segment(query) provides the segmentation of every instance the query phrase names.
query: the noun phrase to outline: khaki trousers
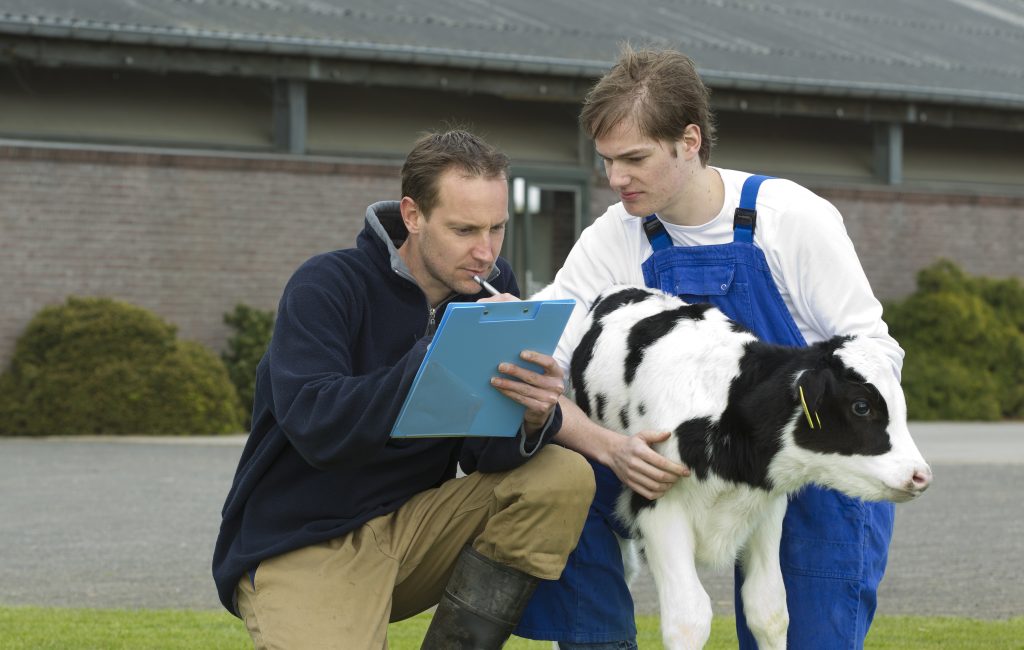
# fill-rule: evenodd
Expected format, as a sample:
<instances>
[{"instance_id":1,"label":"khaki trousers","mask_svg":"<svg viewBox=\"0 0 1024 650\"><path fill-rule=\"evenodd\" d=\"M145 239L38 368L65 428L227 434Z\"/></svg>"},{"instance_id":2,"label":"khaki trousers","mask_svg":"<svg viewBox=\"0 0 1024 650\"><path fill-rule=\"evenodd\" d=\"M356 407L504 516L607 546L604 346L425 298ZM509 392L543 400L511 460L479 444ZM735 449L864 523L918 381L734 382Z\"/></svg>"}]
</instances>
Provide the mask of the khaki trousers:
<instances>
[{"instance_id":1,"label":"khaki trousers","mask_svg":"<svg viewBox=\"0 0 1024 650\"><path fill-rule=\"evenodd\" d=\"M340 649L350 650L387 648L387 626L438 604L457 557L466 543L491 559L542 579L558 579L570 552L576 547L595 488L592 469L580 454L549 444L522 466L509 472L489 474L476 473L450 481L415 496L395 512L374 519L347 535L262 561L253 576L243 576L236 591L239 610L257 649L271 650Z\"/></svg>"}]
</instances>

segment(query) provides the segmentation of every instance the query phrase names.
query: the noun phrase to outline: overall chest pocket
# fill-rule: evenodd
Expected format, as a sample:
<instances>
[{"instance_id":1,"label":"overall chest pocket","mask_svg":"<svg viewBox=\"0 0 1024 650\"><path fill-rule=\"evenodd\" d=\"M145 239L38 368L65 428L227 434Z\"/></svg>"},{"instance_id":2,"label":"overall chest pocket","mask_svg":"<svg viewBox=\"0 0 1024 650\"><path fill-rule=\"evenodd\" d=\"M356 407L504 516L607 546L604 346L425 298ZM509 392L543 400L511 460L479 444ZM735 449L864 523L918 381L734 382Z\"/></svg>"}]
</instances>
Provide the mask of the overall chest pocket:
<instances>
[{"instance_id":1,"label":"overall chest pocket","mask_svg":"<svg viewBox=\"0 0 1024 650\"><path fill-rule=\"evenodd\" d=\"M661 288L674 294L689 303L711 303L732 319L748 327L754 322L754 318L749 285L742 281L735 264L718 265L680 265L672 268L670 276ZM667 283L671 288L664 288Z\"/></svg>"},{"instance_id":2,"label":"overall chest pocket","mask_svg":"<svg viewBox=\"0 0 1024 650\"><path fill-rule=\"evenodd\" d=\"M712 297L721 297L729 294L736 276L736 270L734 265L707 265L677 264L668 269L664 269L662 273L662 289L684 298L693 297L692 302L712 302Z\"/></svg>"}]
</instances>

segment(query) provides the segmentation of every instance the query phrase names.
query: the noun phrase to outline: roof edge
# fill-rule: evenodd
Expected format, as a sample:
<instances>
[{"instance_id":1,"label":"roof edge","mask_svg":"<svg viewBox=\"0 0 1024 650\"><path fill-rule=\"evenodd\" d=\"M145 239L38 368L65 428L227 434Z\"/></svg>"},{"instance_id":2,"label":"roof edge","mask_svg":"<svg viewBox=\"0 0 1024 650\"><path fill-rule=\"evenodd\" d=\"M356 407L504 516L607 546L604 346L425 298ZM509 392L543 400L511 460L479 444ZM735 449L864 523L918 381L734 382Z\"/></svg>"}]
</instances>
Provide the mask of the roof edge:
<instances>
[{"instance_id":1,"label":"roof edge","mask_svg":"<svg viewBox=\"0 0 1024 650\"><path fill-rule=\"evenodd\" d=\"M153 27L70 19L0 14L0 34L109 43L285 55L296 55L394 63L409 63L500 72L512 72L556 76L597 78L614 62L402 45L388 45L331 39L319 39L197 29ZM1024 94L960 90L948 88L741 73L718 70L700 69L700 74L711 88L744 90L790 94L820 94L865 99L938 103L1018 110L1024 106Z\"/></svg>"}]
</instances>

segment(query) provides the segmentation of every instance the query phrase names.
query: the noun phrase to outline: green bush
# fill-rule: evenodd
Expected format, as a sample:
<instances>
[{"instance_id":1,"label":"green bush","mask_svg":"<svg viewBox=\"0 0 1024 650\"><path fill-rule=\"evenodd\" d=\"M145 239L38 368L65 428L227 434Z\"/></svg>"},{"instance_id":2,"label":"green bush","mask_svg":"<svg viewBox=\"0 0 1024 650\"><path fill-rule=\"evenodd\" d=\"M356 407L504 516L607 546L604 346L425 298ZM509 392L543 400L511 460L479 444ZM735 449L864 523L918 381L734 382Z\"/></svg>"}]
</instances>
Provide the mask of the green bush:
<instances>
[{"instance_id":1,"label":"green bush","mask_svg":"<svg viewBox=\"0 0 1024 650\"><path fill-rule=\"evenodd\" d=\"M909 416L913 419L989 420L1024 417L1024 285L1017 279L997 280L967 275L951 262L943 260L919 272L917 291L902 302L887 305L885 315L891 333L907 351L903 380L907 398Z\"/></svg>"},{"instance_id":2,"label":"green bush","mask_svg":"<svg viewBox=\"0 0 1024 650\"><path fill-rule=\"evenodd\" d=\"M243 304L237 304L233 311L224 315L224 322L235 331L227 341L227 350L221 354L222 358L237 392L240 406L245 415L245 426L247 430L250 426L254 395L256 369L269 344L273 331L275 315L273 311L261 311Z\"/></svg>"},{"instance_id":3,"label":"green bush","mask_svg":"<svg viewBox=\"0 0 1024 650\"><path fill-rule=\"evenodd\" d=\"M112 299L70 297L64 305L45 308L37 314L17 342L10 369L0 377L0 435L129 434L218 434L242 430L236 392L220 359L213 352L196 343L176 340L176 329L145 309Z\"/></svg>"}]
</instances>

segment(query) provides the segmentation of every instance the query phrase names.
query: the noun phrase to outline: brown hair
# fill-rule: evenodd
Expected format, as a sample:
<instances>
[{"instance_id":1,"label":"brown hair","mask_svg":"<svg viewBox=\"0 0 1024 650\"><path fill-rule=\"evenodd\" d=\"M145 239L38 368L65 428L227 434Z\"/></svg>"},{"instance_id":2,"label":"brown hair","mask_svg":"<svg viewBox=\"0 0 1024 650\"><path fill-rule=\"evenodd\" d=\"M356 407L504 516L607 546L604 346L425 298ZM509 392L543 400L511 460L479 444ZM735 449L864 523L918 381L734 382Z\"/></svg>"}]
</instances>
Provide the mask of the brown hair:
<instances>
[{"instance_id":1,"label":"brown hair","mask_svg":"<svg viewBox=\"0 0 1024 650\"><path fill-rule=\"evenodd\" d=\"M598 81L585 98L580 118L582 126L592 139L605 136L623 120L632 119L642 136L671 143L680 140L687 125L693 124L699 127L702 137L699 154L702 165L707 165L715 138L714 120L710 107L709 92L699 75L691 58L675 50L634 50L626 43L616 64Z\"/></svg>"},{"instance_id":2,"label":"brown hair","mask_svg":"<svg viewBox=\"0 0 1024 650\"><path fill-rule=\"evenodd\" d=\"M407 157L402 169L401 191L403 196L411 197L425 216L429 216L439 201L439 180L442 174L453 168L471 177L498 178L508 178L509 159L506 155L468 131L456 129L443 132L430 132L420 137Z\"/></svg>"}]
</instances>

